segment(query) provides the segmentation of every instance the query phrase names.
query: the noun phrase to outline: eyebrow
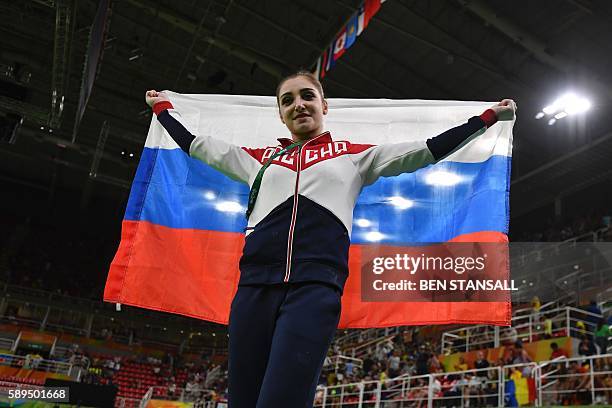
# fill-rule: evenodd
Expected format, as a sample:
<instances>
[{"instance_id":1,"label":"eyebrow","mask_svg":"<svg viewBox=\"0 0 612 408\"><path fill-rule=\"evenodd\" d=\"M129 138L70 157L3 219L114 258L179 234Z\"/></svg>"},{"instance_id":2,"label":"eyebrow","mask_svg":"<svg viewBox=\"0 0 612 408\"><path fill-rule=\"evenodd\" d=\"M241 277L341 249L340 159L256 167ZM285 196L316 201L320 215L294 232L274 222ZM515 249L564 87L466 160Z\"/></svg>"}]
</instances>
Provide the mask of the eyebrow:
<instances>
[{"instance_id":1,"label":"eyebrow","mask_svg":"<svg viewBox=\"0 0 612 408\"><path fill-rule=\"evenodd\" d=\"M314 88L303 88L299 90L301 91L300 92L307 90L314 91ZM279 99L284 97L286 95L291 95L291 92L287 92L283 94L279 97Z\"/></svg>"}]
</instances>

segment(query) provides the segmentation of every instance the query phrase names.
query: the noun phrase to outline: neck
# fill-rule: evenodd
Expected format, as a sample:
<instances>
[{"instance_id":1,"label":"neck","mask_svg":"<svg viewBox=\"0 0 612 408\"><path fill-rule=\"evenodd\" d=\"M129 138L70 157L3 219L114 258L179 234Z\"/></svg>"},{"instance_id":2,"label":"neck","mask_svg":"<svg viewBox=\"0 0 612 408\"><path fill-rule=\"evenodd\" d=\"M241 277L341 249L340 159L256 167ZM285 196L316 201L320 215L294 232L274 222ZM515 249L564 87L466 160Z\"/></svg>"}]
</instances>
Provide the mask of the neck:
<instances>
[{"instance_id":1,"label":"neck","mask_svg":"<svg viewBox=\"0 0 612 408\"><path fill-rule=\"evenodd\" d=\"M318 136L324 132L322 128L321 128L305 133L292 133L291 137L294 142L306 142L309 140Z\"/></svg>"}]
</instances>

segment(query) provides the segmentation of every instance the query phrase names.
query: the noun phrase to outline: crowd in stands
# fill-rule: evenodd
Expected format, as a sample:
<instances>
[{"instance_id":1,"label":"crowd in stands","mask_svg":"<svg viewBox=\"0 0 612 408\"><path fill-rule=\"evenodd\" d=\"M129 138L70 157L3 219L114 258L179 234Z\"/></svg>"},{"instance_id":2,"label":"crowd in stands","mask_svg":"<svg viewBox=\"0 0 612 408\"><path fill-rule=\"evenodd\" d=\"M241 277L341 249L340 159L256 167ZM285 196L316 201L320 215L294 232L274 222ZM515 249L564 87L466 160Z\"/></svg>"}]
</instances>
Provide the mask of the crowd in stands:
<instances>
[{"instance_id":1,"label":"crowd in stands","mask_svg":"<svg viewBox=\"0 0 612 408\"><path fill-rule=\"evenodd\" d=\"M433 384L433 395L438 401L438 406L451 406L467 396L473 399L472 406L497 406L498 371L484 369L532 362L534 358L523 346L524 340L521 335L512 332L503 343L504 351L497 361L488 361L485 349L493 346L486 341L482 344L475 360L469 361L461 355L452 367L444 367L439 360L440 348L439 338L425 337L418 328L409 328L379 344L370 347L361 362L349 359L334 365L331 357L344 352L337 347L331 348L318 384L329 387L328 400L339 399L340 390L334 386L345 385L343 403L355 402L359 394L358 386L348 384L364 383L364 394L370 404L375 397L376 381L382 381L381 399L409 399L425 401L428 395L428 380L423 378L412 379L407 394L398 393L396 387L400 381L396 377L436 374ZM168 354L161 359L149 356L127 357L90 353L74 346L61 359L83 369L81 381L94 384L114 384L119 388L118 398L141 399L150 387L157 387L153 397L176 398L197 402L213 400L227 401L227 373L225 365L217 367L208 354L197 361L181 361L180 355ZM549 389L557 392L553 398L555 404L588 403L591 397L590 387L603 388L612 387L612 378L608 374L597 375L593 383L586 382L584 374L589 370L588 361L552 364L544 370L564 376ZM573 333L581 336L577 355L586 357L604 353L607 347L607 339L612 335L607 319L585 319L584 334L580 332L580 325L576 324ZM510 379L528 378L532 375L531 366L504 370L506 375ZM550 360L569 357L567 351L553 341L550 346ZM612 364L612 359L596 360L596 371L607 372ZM31 353L25 359L29 368L35 369L41 358ZM600 308L593 302L584 308L603 317ZM612 403L610 392L598 392L596 397ZM465 374L450 373L474 369L484 370ZM596 320L597 331L588 330ZM462 346L460 337L453 346ZM320 402L323 393L319 390L317 397ZM569 390L582 390L571 394ZM543 319L546 313L539 313Z\"/></svg>"},{"instance_id":2,"label":"crowd in stands","mask_svg":"<svg viewBox=\"0 0 612 408\"><path fill-rule=\"evenodd\" d=\"M129 357L95 354L91 357L91 365L82 381L94 384L114 385L118 387L118 398L141 399L150 387L155 387L152 397L161 397L169 399L181 399L188 402L227 401L227 379L226 370L212 362L209 356L204 356L199 362L177 360L172 354L168 353L163 359L147 356Z\"/></svg>"},{"instance_id":3,"label":"crowd in stands","mask_svg":"<svg viewBox=\"0 0 612 408\"><path fill-rule=\"evenodd\" d=\"M3 237L0 255L0 279L7 283L46 291L68 296L72 296L97 300L101 299L109 264L118 244L114 238L105 234L97 234L76 229L72 230L68 229L64 230L28 219L15 224L3 225L7 234Z\"/></svg>"},{"instance_id":4,"label":"crowd in stands","mask_svg":"<svg viewBox=\"0 0 612 408\"><path fill-rule=\"evenodd\" d=\"M556 219L552 217L547 220L547 225L532 231L524 231L512 236L512 241L523 242L558 242L577 237L587 233L599 230L603 228L609 228L601 238L604 241L612 241L612 223L612 211L602 209L598 211L591 211L589 214L576 216L568 220L564 219Z\"/></svg>"},{"instance_id":5,"label":"crowd in stands","mask_svg":"<svg viewBox=\"0 0 612 408\"><path fill-rule=\"evenodd\" d=\"M332 364L331 351L319 381L318 402L323 400L323 386L331 387L326 397L328 401L338 399L342 393L344 403L359 401L359 386L350 384L365 382L364 395L368 401L374 401L377 384L370 381L382 381L381 400L389 399L392 394L395 398L426 399L428 379L413 379L410 385L410 393L400 395L394 387L399 382L388 379L406 375L414 376L471 370L522 364L521 368L506 369L505 375L511 379L532 377L532 368L528 363L534 362L533 358L523 346L523 342L515 328L511 327L504 333L502 344L504 348L502 357L495 361L487 361L485 349L494 347L493 338L484 331L485 325L482 332L470 331L470 339L479 344L476 360L468 364L461 354L456 364L446 370L437 357L440 351L439 345L435 340L421 338L416 330L407 330L403 333L369 351L361 368L351 360L340 362L337 367ZM451 373L434 377L434 397L442 399L441 406L452 406L456 399L466 395L473 398L472 406L497 406L497 371L491 370L461 375ZM591 396L590 389L592 385L584 374L589 369L587 360L581 364L577 362L550 364L544 372L556 370L555 375L566 376L552 389L560 391L553 397L555 403L566 404L590 403ZM587 315L583 321L577 321L572 334L581 336L577 352L579 356L585 357L607 354L608 340L612 335L611 326L594 301L583 309L600 317ZM612 388L612 374L597 374L593 383L596 388ZM568 353L553 341L550 346L550 360L568 358ZM596 371L607 373L612 366L612 358L596 359ZM554 333L550 332L534 339L554 339L568 335L564 329ZM453 343L453 350L463 350L466 341L459 331L459 338ZM596 393L599 399L612 403L612 390ZM577 394L563 391L583 390ZM548 318L545 313L540 315L544 321Z\"/></svg>"}]
</instances>

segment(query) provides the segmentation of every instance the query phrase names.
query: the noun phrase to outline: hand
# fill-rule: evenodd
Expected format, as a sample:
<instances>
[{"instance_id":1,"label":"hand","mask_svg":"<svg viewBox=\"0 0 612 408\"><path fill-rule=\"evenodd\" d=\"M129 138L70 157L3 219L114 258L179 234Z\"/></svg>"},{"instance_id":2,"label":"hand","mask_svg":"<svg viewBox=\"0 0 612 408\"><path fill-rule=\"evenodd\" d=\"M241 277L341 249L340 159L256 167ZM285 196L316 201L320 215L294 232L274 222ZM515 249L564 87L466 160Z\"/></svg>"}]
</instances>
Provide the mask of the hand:
<instances>
[{"instance_id":1,"label":"hand","mask_svg":"<svg viewBox=\"0 0 612 408\"><path fill-rule=\"evenodd\" d=\"M502 101L492 106L491 108L496 114L498 121L506 121L514 119L516 110L517 110L517 106L513 99L503 99Z\"/></svg>"},{"instance_id":2,"label":"hand","mask_svg":"<svg viewBox=\"0 0 612 408\"><path fill-rule=\"evenodd\" d=\"M150 90L146 92L145 96L145 100L147 104L151 107L155 104L159 102L166 101L170 101L168 97L162 92L159 92L155 90Z\"/></svg>"}]
</instances>

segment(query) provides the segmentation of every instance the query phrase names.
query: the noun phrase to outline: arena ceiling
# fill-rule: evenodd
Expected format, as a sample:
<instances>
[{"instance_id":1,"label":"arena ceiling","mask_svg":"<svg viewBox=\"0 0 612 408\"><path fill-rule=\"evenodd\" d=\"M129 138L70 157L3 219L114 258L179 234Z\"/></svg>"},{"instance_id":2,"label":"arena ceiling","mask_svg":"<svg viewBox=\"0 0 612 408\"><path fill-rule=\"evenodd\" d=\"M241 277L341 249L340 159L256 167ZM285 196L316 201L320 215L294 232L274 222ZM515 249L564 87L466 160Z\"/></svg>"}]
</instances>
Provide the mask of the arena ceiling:
<instances>
[{"instance_id":1,"label":"arena ceiling","mask_svg":"<svg viewBox=\"0 0 612 408\"><path fill-rule=\"evenodd\" d=\"M114 0L102 59L87 108L77 133L73 132L86 48L98 1L88 0L0 1L2 19L0 42L0 113L21 113L26 117L14 144L0 143L0 177L4 182L24 184L47 191L60 186L80 189L86 184L93 167L96 173L95 190L125 200L152 115L142 99L146 89L169 89L183 93L215 93L272 95L280 75L300 67L311 67L362 2L355 0L192 0L188 1ZM609 112L612 90L612 2L601 0L486 1L482 0L387 0L364 32L323 81L328 97L479 100L515 99L519 105L514 144L512 198L513 215L519 215L591 183L612 178L612 126ZM552 127L533 116L562 92L572 89L590 97L594 107L582 117L562 119ZM65 82L65 102L60 126L50 129L45 120L50 112L52 91L60 78ZM57 7L64 6L64 24L58 27ZM108 131L104 149L95 154L101 136ZM58 37L66 47L53 47Z\"/></svg>"}]
</instances>

